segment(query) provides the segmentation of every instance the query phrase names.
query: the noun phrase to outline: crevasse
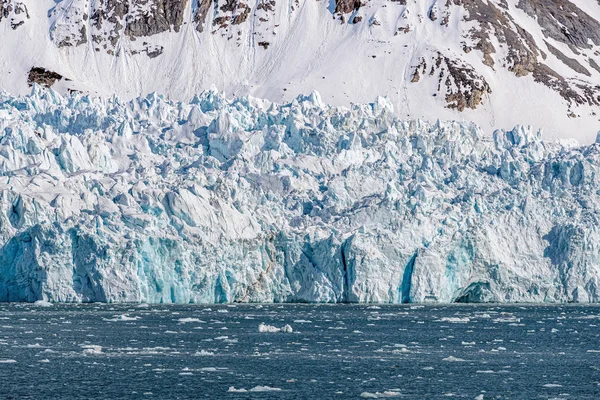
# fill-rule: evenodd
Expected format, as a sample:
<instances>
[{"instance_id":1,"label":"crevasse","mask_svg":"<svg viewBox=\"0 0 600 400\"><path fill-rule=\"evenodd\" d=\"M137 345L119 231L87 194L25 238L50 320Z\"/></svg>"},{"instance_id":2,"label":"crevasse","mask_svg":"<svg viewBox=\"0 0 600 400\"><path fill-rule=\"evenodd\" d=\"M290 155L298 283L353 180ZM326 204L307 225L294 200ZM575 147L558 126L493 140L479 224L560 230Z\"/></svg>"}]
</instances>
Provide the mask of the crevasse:
<instances>
[{"instance_id":1,"label":"crevasse","mask_svg":"<svg viewBox=\"0 0 600 400\"><path fill-rule=\"evenodd\" d=\"M181 303L310 301L315 302L519 302L599 302L600 250L599 220L600 145L580 146L571 142L548 143L523 126L486 137L476 125L453 122L402 121L396 118L389 102L381 97L371 104L340 108L323 105L317 92L284 105L248 97L229 99L214 91L204 92L189 103L173 102L154 94L131 101L75 95L65 97L35 87L30 96L17 97L0 92L0 301L133 302Z\"/></svg>"}]
</instances>

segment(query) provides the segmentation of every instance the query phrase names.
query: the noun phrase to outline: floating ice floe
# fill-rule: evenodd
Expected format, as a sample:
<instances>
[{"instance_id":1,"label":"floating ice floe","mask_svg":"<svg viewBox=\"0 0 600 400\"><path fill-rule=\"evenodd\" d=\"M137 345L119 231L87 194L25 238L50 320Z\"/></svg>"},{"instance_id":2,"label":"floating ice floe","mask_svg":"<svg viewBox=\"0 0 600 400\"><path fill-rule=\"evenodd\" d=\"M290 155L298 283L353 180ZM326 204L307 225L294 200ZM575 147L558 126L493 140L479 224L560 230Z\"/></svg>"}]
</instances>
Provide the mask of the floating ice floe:
<instances>
[{"instance_id":1,"label":"floating ice floe","mask_svg":"<svg viewBox=\"0 0 600 400\"><path fill-rule=\"evenodd\" d=\"M369 398L374 399L383 398L400 397L401 393L397 391L385 391L381 392L376 392L372 393L370 392L365 392L361 393L360 397L363 398Z\"/></svg>"},{"instance_id":2,"label":"floating ice floe","mask_svg":"<svg viewBox=\"0 0 600 400\"><path fill-rule=\"evenodd\" d=\"M450 362L465 362L466 360L456 357L452 356L448 356L448 357L442 359L443 361Z\"/></svg>"},{"instance_id":3,"label":"floating ice floe","mask_svg":"<svg viewBox=\"0 0 600 400\"><path fill-rule=\"evenodd\" d=\"M232 386L228 388L228 392L232 393L236 393L257 392L275 392L282 391L282 389L280 388L271 387L267 386L256 386L248 390L243 388L237 389Z\"/></svg>"},{"instance_id":4,"label":"floating ice floe","mask_svg":"<svg viewBox=\"0 0 600 400\"><path fill-rule=\"evenodd\" d=\"M83 353L89 355L99 355L104 354L102 350L102 346L98 345L83 345L81 346L83 349Z\"/></svg>"},{"instance_id":5,"label":"floating ice floe","mask_svg":"<svg viewBox=\"0 0 600 400\"><path fill-rule=\"evenodd\" d=\"M215 354L216 353L204 350L201 350L194 353L195 356L214 356Z\"/></svg>"},{"instance_id":6,"label":"floating ice floe","mask_svg":"<svg viewBox=\"0 0 600 400\"><path fill-rule=\"evenodd\" d=\"M288 324L287 324L280 328L262 323L259 326L259 332L264 333L275 333L279 332L286 333L291 333L293 332L293 328Z\"/></svg>"},{"instance_id":7,"label":"floating ice floe","mask_svg":"<svg viewBox=\"0 0 600 400\"><path fill-rule=\"evenodd\" d=\"M126 314L123 314L119 315L114 316L114 318L110 319L105 319L103 320L111 322L126 321L135 321L141 319L141 317L137 316L132 317Z\"/></svg>"}]
</instances>

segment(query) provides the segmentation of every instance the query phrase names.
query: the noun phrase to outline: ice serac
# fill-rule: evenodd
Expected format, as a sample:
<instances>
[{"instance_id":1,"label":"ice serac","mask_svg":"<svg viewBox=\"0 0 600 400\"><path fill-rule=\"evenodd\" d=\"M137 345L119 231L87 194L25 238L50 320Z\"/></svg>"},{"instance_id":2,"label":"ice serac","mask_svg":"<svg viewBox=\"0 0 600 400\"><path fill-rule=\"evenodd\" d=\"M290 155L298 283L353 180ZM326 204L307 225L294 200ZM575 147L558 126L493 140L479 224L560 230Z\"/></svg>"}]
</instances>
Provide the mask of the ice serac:
<instances>
[{"instance_id":1,"label":"ice serac","mask_svg":"<svg viewBox=\"0 0 600 400\"><path fill-rule=\"evenodd\" d=\"M430 123L397 119L388 100L380 97L372 103L345 108L324 105L317 92L283 105L250 97L230 99L215 91L204 92L189 102L173 102L155 94L125 102L116 97L62 96L35 86L31 95L18 97L0 93L0 301L217 302L273 302L294 301L325 302L537 302L599 302L600 244L600 145L581 146L571 142L544 142L530 129L521 127L487 136L475 125L453 122Z\"/></svg>"}]
</instances>

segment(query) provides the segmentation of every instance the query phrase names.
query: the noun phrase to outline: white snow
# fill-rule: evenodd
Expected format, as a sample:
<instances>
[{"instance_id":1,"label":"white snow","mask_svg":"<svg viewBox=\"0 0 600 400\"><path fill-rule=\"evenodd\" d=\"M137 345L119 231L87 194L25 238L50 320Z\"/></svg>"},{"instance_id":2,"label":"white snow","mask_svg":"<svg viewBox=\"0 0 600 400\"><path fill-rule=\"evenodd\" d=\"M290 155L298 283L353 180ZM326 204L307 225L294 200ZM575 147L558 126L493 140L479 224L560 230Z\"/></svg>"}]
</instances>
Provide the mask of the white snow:
<instances>
[{"instance_id":1,"label":"white snow","mask_svg":"<svg viewBox=\"0 0 600 400\"><path fill-rule=\"evenodd\" d=\"M502 66L504 51L491 32L497 52L494 68L484 65L480 51L464 52L465 35L477 26L462 19L465 11L454 5L449 8L449 25L442 25L443 14L435 21L425 18L432 4L445 11L445 1L412 1L408 5L382 0L373 0L356 12L364 19L358 24L343 23L333 17L328 2L300 0L292 7L289 3L277 3L274 12L267 15L254 7L245 23L224 29L213 27L214 19L223 16L218 8L209 13L203 33L197 32L192 9L197 2L187 1L180 32L169 31L133 40L123 37L107 49L91 40L92 34L104 40L113 29L123 31L128 22L137 19L142 9L150 3L130 2L130 14L116 26L106 19L99 29L89 17L99 2L39 0L26 2L31 19L13 31L8 17L0 23L3 50L0 54L0 88L21 94L28 92L27 73L32 66L41 66L60 73L70 80L54 85L64 94L69 88L106 96L116 93L128 99L157 91L177 100L189 100L202 91L214 86L230 95L251 95L275 101L290 101L299 94L320 89L319 102L345 106L369 101L378 95L385 95L400 115L404 118L473 120L490 132L496 128L509 129L520 123L545 129L548 138L573 136L591 143L598 129L598 117L589 106L575 108L576 119L569 115L567 102L558 93L535 82L531 75L519 78ZM435 57L438 51L445 55L468 63L490 82L492 90L478 109L460 112L447 108L443 95L434 96L438 82L438 74L423 77L418 83L411 83L413 70L421 59ZM519 25L528 32L541 49L545 49L544 40L549 40L535 20L516 8L517 0L508 0L509 11ZM589 67L591 78L575 73L547 51L548 57L542 61L568 78L598 83L600 72ZM586 65L588 56L599 61L597 45L583 54L571 52L565 44L564 52ZM600 9L594 1L577 1L578 5L596 19L600 19ZM88 41L76 47L58 47L62 41L77 42L83 28ZM163 54L151 59L142 51L146 48L164 48ZM259 44L262 40L271 43L266 51ZM408 33L398 33L398 28L411 27ZM376 18L378 25L368 24Z\"/></svg>"}]
</instances>

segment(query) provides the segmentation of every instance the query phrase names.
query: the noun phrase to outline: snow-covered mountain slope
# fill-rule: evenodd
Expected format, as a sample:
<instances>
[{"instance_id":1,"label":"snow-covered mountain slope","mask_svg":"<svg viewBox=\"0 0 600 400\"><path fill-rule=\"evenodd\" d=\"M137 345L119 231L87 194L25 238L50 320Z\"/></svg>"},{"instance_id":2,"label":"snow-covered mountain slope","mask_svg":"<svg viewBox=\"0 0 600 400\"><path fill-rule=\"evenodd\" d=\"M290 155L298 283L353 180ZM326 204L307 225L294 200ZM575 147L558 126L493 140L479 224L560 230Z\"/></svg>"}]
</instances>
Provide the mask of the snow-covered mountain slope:
<instances>
[{"instance_id":1,"label":"snow-covered mountain slope","mask_svg":"<svg viewBox=\"0 0 600 400\"><path fill-rule=\"evenodd\" d=\"M65 97L36 89L30 97L0 97L0 300L198 302L247 301L398 302L421 301L599 301L600 253L600 144L578 147L571 142L547 143L526 128L495 132L492 140L473 124L402 121L393 114L391 102L379 97L374 103L344 108L325 106L317 92L282 105L252 98L228 99L217 92L206 92L189 102L172 102L154 94L128 102L78 95Z\"/></svg>"},{"instance_id":2,"label":"snow-covered mountain slope","mask_svg":"<svg viewBox=\"0 0 600 400\"><path fill-rule=\"evenodd\" d=\"M12 93L29 93L28 79L48 85L63 93L70 90L106 95L116 93L127 99L156 91L176 100L187 100L213 85L229 95L250 95L275 101L289 101L299 94L319 90L325 103L337 105L369 102L378 95L387 95L400 117L474 121L490 134L494 128L510 129L518 123L544 129L545 138L572 137L591 144L600 126L600 2L596 0L357 0L92 0L0 0L0 87ZM59 75L45 75L44 69Z\"/></svg>"}]
</instances>

